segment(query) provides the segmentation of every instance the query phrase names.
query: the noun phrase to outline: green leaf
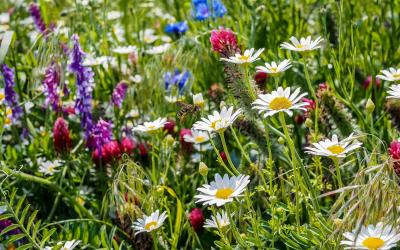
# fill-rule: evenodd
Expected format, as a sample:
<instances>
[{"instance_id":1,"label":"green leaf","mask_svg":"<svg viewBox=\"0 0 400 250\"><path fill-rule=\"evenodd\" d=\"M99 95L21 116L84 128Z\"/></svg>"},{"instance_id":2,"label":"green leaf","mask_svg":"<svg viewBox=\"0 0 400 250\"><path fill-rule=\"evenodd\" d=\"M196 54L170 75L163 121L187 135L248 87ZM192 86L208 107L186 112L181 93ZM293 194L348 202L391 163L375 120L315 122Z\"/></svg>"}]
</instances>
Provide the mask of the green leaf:
<instances>
[{"instance_id":1,"label":"green leaf","mask_svg":"<svg viewBox=\"0 0 400 250\"><path fill-rule=\"evenodd\" d=\"M35 210L31 215L29 218L28 225L27 223L26 230L29 231L30 229L30 228L32 225L35 219L38 212L38 210Z\"/></svg>"},{"instance_id":2,"label":"green leaf","mask_svg":"<svg viewBox=\"0 0 400 250\"><path fill-rule=\"evenodd\" d=\"M21 214L20 219L20 223L23 224L26 216L30 207L30 204L28 204L24 209Z\"/></svg>"},{"instance_id":3,"label":"green leaf","mask_svg":"<svg viewBox=\"0 0 400 250\"><path fill-rule=\"evenodd\" d=\"M19 250L32 249L33 248L33 244L31 243L27 243L27 244L20 246L15 250Z\"/></svg>"},{"instance_id":4,"label":"green leaf","mask_svg":"<svg viewBox=\"0 0 400 250\"><path fill-rule=\"evenodd\" d=\"M19 226L18 224L13 224L9 226L1 231L0 236L2 236L11 231L20 227Z\"/></svg>"},{"instance_id":5,"label":"green leaf","mask_svg":"<svg viewBox=\"0 0 400 250\"><path fill-rule=\"evenodd\" d=\"M3 36L3 37L0 48L0 64L3 64L4 61L8 51L11 44L14 32L12 31L7 31Z\"/></svg>"},{"instance_id":6,"label":"green leaf","mask_svg":"<svg viewBox=\"0 0 400 250\"><path fill-rule=\"evenodd\" d=\"M9 243L13 243L25 237L25 234L21 234L23 233L19 234L13 235L9 238L8 238L6 242Z\"/></svg>"},{"instance_id":7,"label":"green leaf","mask_svg":"<svg viewBox=\"0 0 400 250\"><path fill-rule=\"evenodd\" d=\"M20 198L14 210L14 213L18 216L20 210L25 199L25 196L24 196Z\"/></svg>"}]
</instances>

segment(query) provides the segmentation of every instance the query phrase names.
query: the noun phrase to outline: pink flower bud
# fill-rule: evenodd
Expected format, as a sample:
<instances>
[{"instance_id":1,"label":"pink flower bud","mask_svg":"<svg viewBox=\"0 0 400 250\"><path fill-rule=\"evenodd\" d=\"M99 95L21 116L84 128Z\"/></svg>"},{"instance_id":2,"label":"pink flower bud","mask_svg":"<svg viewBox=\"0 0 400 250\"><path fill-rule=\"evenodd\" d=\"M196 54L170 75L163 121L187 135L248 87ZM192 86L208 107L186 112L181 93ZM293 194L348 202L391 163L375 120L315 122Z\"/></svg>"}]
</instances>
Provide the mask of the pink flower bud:
<instances>
[{"instance_id":1,"label":"pink flower bud","mask_svg":"<svg viewBox=\"0 0 400 250\"><path fill-rule=\"evenodd\" d=\"M69 130L68 125L62 117L58 117L54 125L53 132L53 137L54 147L56 151L60 153L64 151L64 152L69 151L69 150L71 146L71 142Z\"/></svg>"},{"instance_id":2,"label":"pink flower bud","mask_svg":"<svg viewBox=\"0 0 400 250\"><path fill-rule=\"evenodd\" d=\"M203 228L204 220L204 216L202 210L199 208L193 208L189 215L189 219L190 223L196 232L200 232Z\"/></svg>"}]
</instances>

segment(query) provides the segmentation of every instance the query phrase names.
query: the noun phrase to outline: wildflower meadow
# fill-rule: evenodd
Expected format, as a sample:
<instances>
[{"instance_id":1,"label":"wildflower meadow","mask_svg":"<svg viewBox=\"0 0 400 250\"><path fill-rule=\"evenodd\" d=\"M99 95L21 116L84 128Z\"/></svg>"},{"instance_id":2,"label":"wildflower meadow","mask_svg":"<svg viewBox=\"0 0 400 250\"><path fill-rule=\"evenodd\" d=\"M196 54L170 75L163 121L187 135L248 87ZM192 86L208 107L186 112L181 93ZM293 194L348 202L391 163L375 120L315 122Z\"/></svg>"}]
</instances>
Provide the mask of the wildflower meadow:
<instances>
[{"instance_id":1,"label":"wildflower meadow","mask_svg":"<svg viewBox=\"0 0 400 250\"><path fill-rule=\"evenodd\" d=\"M341 249L400 249L400 1L393 0L0 0L0 250L49 249L60 250L83 249Z\"/></svg>"}]
</instances>

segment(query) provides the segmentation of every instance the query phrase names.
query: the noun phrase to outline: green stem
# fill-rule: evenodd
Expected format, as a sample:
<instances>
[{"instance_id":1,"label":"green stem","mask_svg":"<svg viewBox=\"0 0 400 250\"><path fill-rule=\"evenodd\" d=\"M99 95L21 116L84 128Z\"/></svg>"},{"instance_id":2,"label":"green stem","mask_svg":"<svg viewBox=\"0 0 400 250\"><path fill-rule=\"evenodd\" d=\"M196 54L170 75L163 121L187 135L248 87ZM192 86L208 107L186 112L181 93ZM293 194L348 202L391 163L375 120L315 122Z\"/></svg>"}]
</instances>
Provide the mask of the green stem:
<instances>
[{"instance_id":1,"label":"green stem","mask_svg":"<svg viewBox=\"0 0 400 250\"><path fill-rule=\"evenodd\" d=\"M336 157L334 157L332 158L334 162L337 175L338 185L340 189L341 187L342 189L343 185L341 174L341 171L339 165L339 159Z\"/></svg>"},{"instance_id":2,"label":"green stem","mask_svg":"<svg viewBox=\"0 0 400 250\"><path fill-rule=\"evenodd\" d=\"M303 63L304 71L308 87L308 88L311 93L313 100L314 98L315 104L315 109L314 134L314 141L317 141L318 137L318 120L319 106L319 102L311 82L309 74L306 63L304 59L302 59Z\"/></svg>"},{"instance_id":3,"label":"green stem","mask_svg":"<svg viewBox=\"0 0 400 250\"><path fill-rule=\"evenodd\" d=\"M244 67L245 83L247 87L251 97L253 101L256 99L256 95L253 88L249 78L248 75L248 64L246 63L245 62Z\"/></svg>"},{"instance_id":4,"label":"green stem","mask_svg":"<svg viewBox=\"0 0 400 250\"><path fill-rule=\"evenodd\" d=\"M209 132L210 143L212 144L214 151L215 152L220 163L229 174L234 175L232 171L230 171L226 164L224 162L220 155L220 154Z\"/></svg>"},{"instance_id":5,"label":"green stem","mask_svg":"<svg viewBox=\"0 0 400 250\"><path fill-rule=\"evenodd\" d=\"M219 133L223 147L225 153L227 157L228 162L233 171L236 175L237 175L241 174L239 172L234 165L231 159L226 143L224 135L224 132L219 132Z\"/></svg>"},{"instance_id":6,"label":"green stem","mask_svg":"<svg viewBox=\"0 0 400 250\"><path fill-rule=\"evenodd\" d=\"M21 179L37 183L48 187L51 189L60 193L64 196L70 201L72 205L77 207L81 212L91 219L95 218L87 209L80 204L62 188L57 185L46 179L31 175L2 166L1 170L4 171L7 175L11 175Z\"/></svg>"}]
</instances>

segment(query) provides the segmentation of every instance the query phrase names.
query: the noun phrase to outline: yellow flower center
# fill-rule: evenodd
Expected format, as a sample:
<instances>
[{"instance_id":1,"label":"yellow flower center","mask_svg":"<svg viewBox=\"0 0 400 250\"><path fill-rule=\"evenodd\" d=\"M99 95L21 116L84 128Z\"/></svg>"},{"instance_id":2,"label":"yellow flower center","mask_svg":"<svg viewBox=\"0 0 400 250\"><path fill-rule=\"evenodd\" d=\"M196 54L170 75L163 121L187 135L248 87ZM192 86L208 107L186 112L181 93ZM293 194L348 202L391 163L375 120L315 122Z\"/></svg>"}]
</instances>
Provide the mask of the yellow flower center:
<instances>
[{"instance_id":1,"label":"yellow flower center","mask_svg":"<svg viewBox=\"0 0 400 250\"><path fill-rule=\"evenodd\" d=\"M54 169L54 165L52 165L48 167L48 172L53 173L55 168Z\"/></svg>"},{"instance_id":2,"label":"yellow flower center","mask_svg":"<svg viewBox=\"0 0 400 250\"><path fill-rule=\"evenodd\" d=\"M204 142L206 138L205 136L199 136L195 137L194 141L195 139L195 142L200 143Z\"/></svg>"},{"instance_id":3,"label":"yellow flower center","mask_svg":"<svg viewBox=\"0 0 400 250\"><path fill-rule=\"evenodd\" d=\"M217 198L224 199L228 199L230 195L234 192L234 190L230 188L221 188L223 189L218 189L215 195Z\"/></svg>"},{"instance_id":4,"label":"yellow flower center","mask_svg":"<svg viewBox=\"0 0 400 250\"><path fill-rule=\"evenodd\" d=\"M296 47L300 49L303 48L303 45L299 44L296 46Z\"/></svg>"},{"instance_id":5,"label":"yellow flower center","mask_svg":"<svg viewBox=\"0 0 400 250\"><path fill-rule=\"evenodd\" d=\"M210 127L215 130L216 130L216 127L217 123L221 122L221 119L217 120L216 120L211 123Z\"/></svg>"},{"instance_id":6,"label":"yellow flower center","mask_svg":"<svg viewBox=\"0 0 400 250\"><path fill-rule=\"evenodd\" d=\"M328 149L331 153L336 154L336 155L341 153L345 151L345 150L342 146L338 145L334 145L327 148L327 151Z\"/></svg>"},{"instance_id":7,"label":"yellow flower center","mask_svg":"<svg viewBox=\"0 0 400 250\"><path fill-rule=\"evenodd\" d=\"M393 73L393 78L400 78L400 73L395 73L394 75Z\"/></svg>"},{"instance_id":8,"label":"yellow flower center","mask_svg":"<svg viewBox=\"0 0 400 250\"><path fill-rule=\"evenodd\" d=\"M374 237L367 237L362 243L362 245L366 247L371 250L376 250L383 246L385 242L382 239Z\"/></svg>"},{"instance_id":9,"label":"yellow flower center","mask_svg":"<svg viewBox=\"0 0 400 250\"><path fill-rule=\"evenodd\" d=\"M156 221L152 221L148 223L143 227L147 230L150 230L155 229L153 228L157 226L157 222Z\"/></svg>"},{"instance_id":10,"label":"yellow flower center","mask_svg":"<svg viewBox=\"0 0 400 250\"><path fill-rule=\"evenodd\" d=\"M7 108L6 110L6 114L7 116L11 116L12 114L12 109L11 108Z\"/></svg>"},{"instance_id":11,"label":"yellow flower center","mask_svg":"<svg viewBox=\"0 0 400 250\"><path fill-rule=\"evenodd\" d=\"M284 97L276 97L270 102L269 106L272 110L276 110L289 109L291 106L292 108L292 103L288 98Z\"/></svg>"},{"instance_id":12,"label":"yellow flower center","mask_svg":"<svg viewBox=\"0 0 400 250\"><path fill-rule=\"evenodd\" d=\"M243 61L248 61L250 58L251 57L246 55L242 55L238 58Z\"/></svg>"},{"instance_id":13,"label":"yellow flower center","mask_svg":"<svg viewBox=\"0 0 400 250\"><path fill-rule=\"evenodd\" d=\"M6 125L10 125L11 123L11 119L8 117L6 117L5 122Z\"/></svg>"},{"instance_id":14,"label":"yellow flower center","mask_svg":"<svg viewBox=\"0 0 400 250\"><path fill-rule=\"evenodd\" d=\"M0 93L0 101L4 100L5 98L5 94L4 93Z\"/></svg>"}]
</instances>

